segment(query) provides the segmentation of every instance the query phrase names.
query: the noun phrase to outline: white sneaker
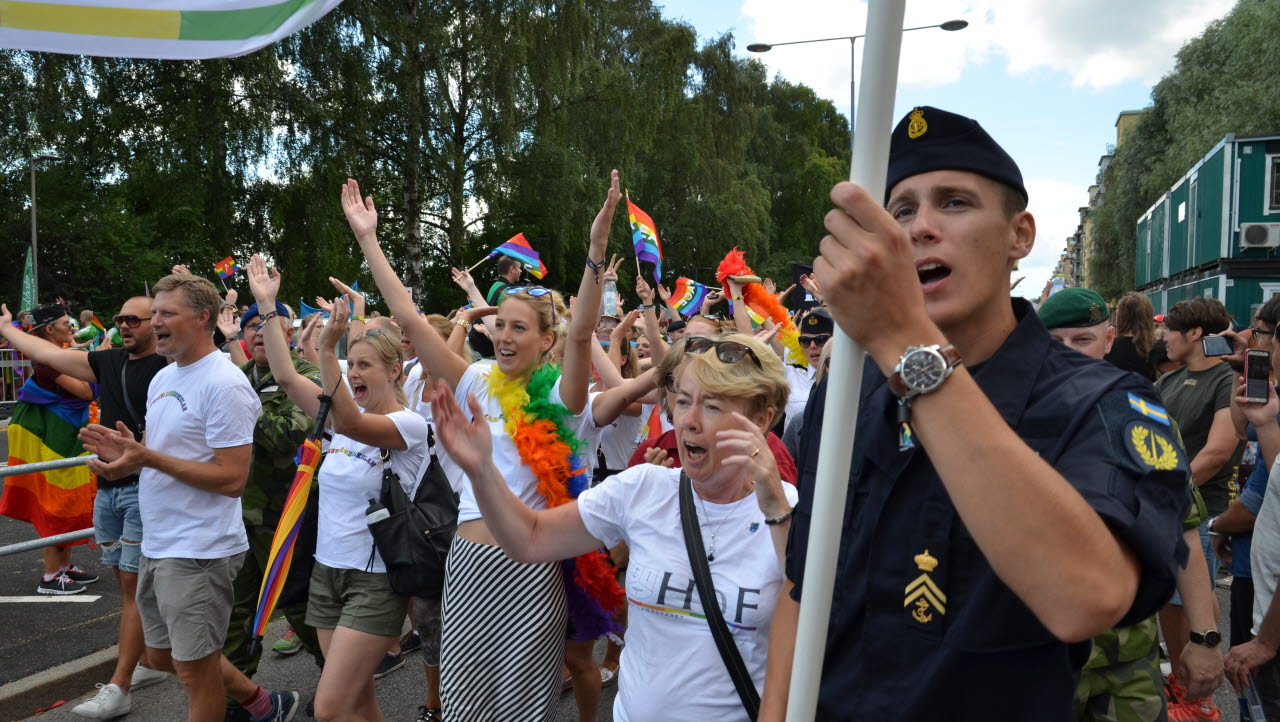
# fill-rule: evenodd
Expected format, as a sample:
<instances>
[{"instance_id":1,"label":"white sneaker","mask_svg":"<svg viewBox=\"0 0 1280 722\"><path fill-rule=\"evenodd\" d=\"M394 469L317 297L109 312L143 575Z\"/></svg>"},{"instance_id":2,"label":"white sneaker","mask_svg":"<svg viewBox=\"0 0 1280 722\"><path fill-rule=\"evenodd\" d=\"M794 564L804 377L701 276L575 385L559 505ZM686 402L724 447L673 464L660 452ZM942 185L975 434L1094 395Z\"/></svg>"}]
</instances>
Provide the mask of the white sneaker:
<instances>
[{"instance_id":1,"label":"white sneaker","mask_svg":"<svg viewBox=\"0 0 1280 722\"><path fill-rule=\"evenodd\" d=\"M110 719L124 715L131 711L131 699L120 687L114 684L98 684L99 692L91 699L73 708L72 712L79 716L92 719Z\"/></svg>"},{"instance_id":2,"label":"white sneaker","mask_svg":"<svg viewBox=\"0 0 1280 722\"><path fill-rule=\"evenodd\" d=\"M139 664L132 673L131 680L131 691L139 689L156 684L165 680L169 675L166 673Z\"/></svg>"}]
</instances>

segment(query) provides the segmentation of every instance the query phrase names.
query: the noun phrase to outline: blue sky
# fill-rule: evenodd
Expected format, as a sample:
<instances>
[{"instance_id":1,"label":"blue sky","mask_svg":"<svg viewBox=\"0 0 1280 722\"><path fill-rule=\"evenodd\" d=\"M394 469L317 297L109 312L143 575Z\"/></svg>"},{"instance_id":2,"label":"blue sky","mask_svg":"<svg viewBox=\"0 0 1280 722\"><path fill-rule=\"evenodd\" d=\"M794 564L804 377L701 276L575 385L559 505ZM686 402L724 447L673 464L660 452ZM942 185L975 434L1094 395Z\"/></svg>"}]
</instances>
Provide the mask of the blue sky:
<instances>
[{"instance_id":1,"label":"blue sky","mask_svg":"<svg viewBox=\"0 0 1280 722\"><path fill-rule=\"evenodd\" d=\"M969 28L951 33L935 29L915 31L904 36L895 120L917 105L931 105L974 117L1000 142L1020 166L1031 197L1030 209L1039 224L1036 248L1014 276L1026 276L1016 293L1037 298L1078 222L1078 208L1087 203L1087 188L1095 181L1099 159L1115 141L1115 124L1118 112L1148 106L1152 84L1171 69L1177 48L1201 32L1205 24L1229 11L1233 0L982 0L916 0L907 4L906 26L929 25L957 18L969 20ZM746 46L753 42L773 43L862 33L867 5L854 0L671 0L663 4L665 16L688 21L704 39L732 31L740 55L747 56ZM842 41L776 48L757 57L790 81L807 84L847 114L849 103L849 45Z\"/></svg>"}]
</instances>

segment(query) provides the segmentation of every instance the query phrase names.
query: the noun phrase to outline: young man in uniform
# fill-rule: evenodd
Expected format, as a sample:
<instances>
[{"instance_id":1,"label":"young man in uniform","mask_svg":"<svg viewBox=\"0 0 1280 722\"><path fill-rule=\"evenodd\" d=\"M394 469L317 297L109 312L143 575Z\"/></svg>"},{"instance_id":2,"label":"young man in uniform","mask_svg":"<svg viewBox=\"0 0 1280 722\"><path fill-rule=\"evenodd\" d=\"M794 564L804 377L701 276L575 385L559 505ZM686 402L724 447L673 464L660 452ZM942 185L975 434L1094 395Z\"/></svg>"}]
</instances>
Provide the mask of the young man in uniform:
<instances>
[{"instance_id":1,"label":"young man in uniform","mask_svg":"<svg viewBox=\"0 0 1280 722\"><path fill-rule=\"evenodd\" d=\"M121 335L122 347L86 353L78 350L64 349L18 329L12 324L6 308L0 318L0 335L23 355L77 379L99 385L99 401L102 423L114 428L117 422L123 422L137 439L142 437L148 386L153 376L168 364L164 357L156 353L155 342L149 323L151 298L135 296L124 303L114 322ZM122 602L117 663L111 680L92 698L72 709L77 715L93 719L107 719L126 714L131 710L130 691L164 680L167 675L145 666L142 630L135 599L143 530L138 504L138 477L135 473L116 480L99 478L94 507L95 540L103 549L102 565L114 568Z\"/></svg>"},{"instance_id":2,"label":"young man in uniform","mask_svg":"<svg viewBox=\"0 0 1280 722\"><path fill-rule=\"evenodd\" d=\"M1075 702L1077 720L1086 721L1128 720L1132 722L1152 722L1165 719L1216 719L1211 695L1223 681L1223 660L1215 625L1215 602L1197 530L1206 517L1205 506L1194 483L1188 482L1189 512L1181 528L1190 553L1187 565L1178 572L1177 588L1184 601L1184 609L1193 629L1205 630L1182 647L1176 676L1183 683L1182 696L1167 707L1160 665L1157 618L1153 616L1134 625L1112 629L1093 638L1091 654L1082 671ZM1050 297L1038 308L1038 315L1051 335L1061 343L1092 358L1103 359L1110 350L1115 333L1105 301L1096 292L1082 287L1069 287Z\"/></svg>"},{"instance_id":3,"label":"young man in uniform","mask_svg":"<svg viewBox=\"0 0 1280 722\"><path fill-rule=\"evenodd\" d=\"M836 185L815 270L834 321L868 352L841 540L809 539L814 484L827 384L815 386L805 420L799 502L794 511L783 593L774 614L762 719L781 720L785 710L808 544L837 543L840 551L817 710L818 719L1072 721L1076 675L1089 653L1089 639L1109 628L1147 618L1167 600L1187 551L1179 527L1187 508L1185 459L1147 382L1053 342L1025 299L1010 299L1009 271L1033 246L1035 227L1018 167L975 121L927 106L913 110L892 132L886 206L852 183Z\"/></svg>"},{"instance_id":4,"label":"young man in uniform","mask_svg":"<svg viewBox=\"0 0 1280 722\"><path fill-rule=\"evenodd\" d=\"M261 654L250 655L254 618L274 534L295 475L297 450L314 425L314 420L298 408L275 380L270 368L261 311L255 302L241 317L240 328L251 358L241 368L258 397L262 410L255 425L252 459L241 502L249 550L233 584L233 605L223 653L228 660L249 678L256 674ZM297 543L293 563L277 608L287 620L296 637L276 643L286 653L307 650L319 666L324 663L315 629L305 624L307 594L315 542L315 500L319 490L313 487L312 496ZM290 349L290 360L299 374L320 385L319 369ZM294 333L287 305L277 302L273 310L277 315L266 322L279 324L291 343ZM249 719L241 706L228 702L227 719Z\"/></svg>"},{"instance_id":5,"label":"young man in uniform","mask_svg":"<svg viewBox=\"0 0 1280 722\"><path fill-rule=\"evenodd\" d=\"M188 696L188 722L216 722L224 717L224 692L243 704L256 722L287 722L297 712L297 692L267 692L244 676L222 655L233 598L232 585L248 548L240 502L250 467L254 428L261 406L244 374L217 351L212 335L222 301L212 283L198 276L173 274L155 283L150 322L158 352L174 361L156 374L148 388L144 439L140 443L122 423L113 429L94 423L81 430L80 438L100 459L88 462L92 471L109 480L139 473L139 506L145 530L136 596L149 662L159 669L176 672Z\"/></svg>"}]
</instances>

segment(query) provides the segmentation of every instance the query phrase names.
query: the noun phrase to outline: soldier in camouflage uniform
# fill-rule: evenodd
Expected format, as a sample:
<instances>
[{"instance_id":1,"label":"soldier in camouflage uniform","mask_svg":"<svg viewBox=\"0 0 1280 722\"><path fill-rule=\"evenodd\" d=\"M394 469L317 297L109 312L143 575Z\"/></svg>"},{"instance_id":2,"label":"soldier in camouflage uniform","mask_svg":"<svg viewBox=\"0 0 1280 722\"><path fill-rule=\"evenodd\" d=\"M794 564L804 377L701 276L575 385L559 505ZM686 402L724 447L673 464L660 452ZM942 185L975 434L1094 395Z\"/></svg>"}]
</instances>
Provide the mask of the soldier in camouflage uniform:
<instances>
[{"instance_id":1,"label":"soldier in camouflage uniform","mask_svg":"<svg viewBox=\"0 0 1280 722\"><path fill-rule=\"evenodd\" d=\"M274 533L296 470L295 458L299 447L312 428L315 421L297 407L273 378L259 328L261 316L255 303L243 316L239 325L251 358L242 367L262 403L262 411L255 428L252 464L241 501L250 550L234 583L234 603L224 653L231 663L251 678L256 671L260 657L249 654L253 623L261 585ZM278 606L308 652L322 665L323 659L315 630L305 624L306 593L311 565L311 554L295 553L290 574ZM308 512L310 523L305 522L299 536L297 549L314 548L315 531L314 522L316 489L313 487ZM291 350L292 361L298 373L320 385L320 370ZM293 331L288 306L276 303L277 317L268 321L284 324L287 339L292 340Z\"/></svg>"},{"instance_id":2,"label":"soldier in camouflage uniform","mask_svg":"<svg viewBox=\"0 0 1280 722\"><path fill-rule=\"evenodd\" d=\"M1113 629L1094 638L1090 656L1082 670L1074 701L1076 718L1084 722L1147 722L1166 719L1166 700L1160 666L1157 617L1153 616L1135 625ZM1095 358L1103 358L1110 348L1114 333L1108 322L1109 314L1104 300L1093 291L1079 287L1066 289L1052 296L1041 305L1038 314L1052 336L1070 347ZM1183 526L1184 532L1196 530L1207 516L1206 506L1193 481L1189 477L1188 487L1191 503ZM1172 418L1166 418L1181 451L1181 436ZM1153 407L1148 410L1158 418L1164 410ZM1182 592L1184 575L1180 573L1178 587Z\"/></svg>"}]
</instances>

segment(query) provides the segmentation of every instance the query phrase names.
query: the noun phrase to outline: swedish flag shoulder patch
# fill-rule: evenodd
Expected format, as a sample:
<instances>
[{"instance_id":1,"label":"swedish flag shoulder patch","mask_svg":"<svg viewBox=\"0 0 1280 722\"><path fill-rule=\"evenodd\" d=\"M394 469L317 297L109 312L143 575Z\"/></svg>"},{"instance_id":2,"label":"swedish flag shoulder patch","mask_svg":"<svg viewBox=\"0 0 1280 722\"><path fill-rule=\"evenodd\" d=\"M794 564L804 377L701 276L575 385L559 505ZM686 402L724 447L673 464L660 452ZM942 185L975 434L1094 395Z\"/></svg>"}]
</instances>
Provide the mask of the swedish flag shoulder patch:
<instances>
[{"instance_id":1,"label":"swedish flag shoulder patch","mask_svg":"<svg viewBox=\"0 0 1280 722\"><path fill-rule=\"evenodd\" d=\"M1129 391L1128 396L1129 405L1132 409L1143 416L1166 426L1170 426L1170 419L1167 411L1162 407Z\"/></svg>"}]
</instances>

